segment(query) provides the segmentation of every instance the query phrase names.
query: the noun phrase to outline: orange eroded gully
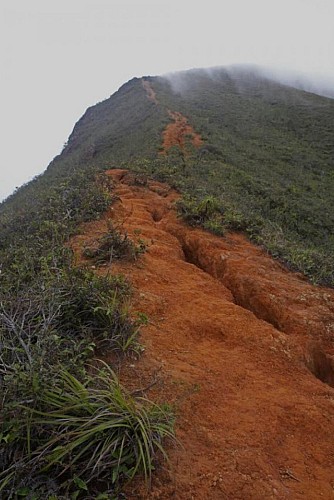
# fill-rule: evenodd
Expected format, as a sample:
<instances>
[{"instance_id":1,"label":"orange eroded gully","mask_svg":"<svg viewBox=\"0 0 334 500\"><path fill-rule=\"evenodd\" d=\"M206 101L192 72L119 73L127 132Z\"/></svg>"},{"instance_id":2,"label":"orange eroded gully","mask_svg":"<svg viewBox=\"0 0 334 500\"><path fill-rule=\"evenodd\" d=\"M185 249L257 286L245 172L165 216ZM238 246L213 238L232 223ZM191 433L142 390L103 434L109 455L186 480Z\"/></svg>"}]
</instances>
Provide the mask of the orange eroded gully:
<instances>
[{"instance_id":1,"label":"orange eroded gully","mask_svg":"<svg viewBox=\"0 0 334 500\"><path fill-rule=\"evenodd\" d=\"M166 154L171 147L176 146L180 148L183 153L185 151L187 139L195 148L199 148L203 143L203 141L200 135L194 131L193 127L189 124L187 118L182 115L181 113L177 112L168 111L168 113L173 122L168 125L164 131L163 135L162 154Z\"/></svg>"},{"instance_id":2,"label":"orange eroded gully","mask_svg":"<svg viewBox=\"0 0 334 500\"><path fill-rule=\"evenodd\" d=\"M170 464L159 464L149 492L139 479L127 488L126 499L195 499L329 499L334 497L334 393L333 362L334 294L332 290L310 286L301 276L289 272L242 236L232 234L224 238L217 237L201 230L187 227L177 217L173 206L178 194L165 185L148 181L146 186L134 185L132 176L125 170L114 170L107 173L114 179L119 200L100 221L85 224L81 234L73 239L72 243L78 262L82 262L81 250L85 243L107 231L108 217L119 224L135 239L139 236L148 244L148 250L134 263L118 262L97 272L122 273L130 279L135 289L132 308L148 315L150 324L143 328L141 338L146 350L138 360L127 360L122 364L121 378L128 387L150 387L145 394L150 399L169 402L176 406L176 433L181 445L168 445Z\"/></svg>"}]
</instances>

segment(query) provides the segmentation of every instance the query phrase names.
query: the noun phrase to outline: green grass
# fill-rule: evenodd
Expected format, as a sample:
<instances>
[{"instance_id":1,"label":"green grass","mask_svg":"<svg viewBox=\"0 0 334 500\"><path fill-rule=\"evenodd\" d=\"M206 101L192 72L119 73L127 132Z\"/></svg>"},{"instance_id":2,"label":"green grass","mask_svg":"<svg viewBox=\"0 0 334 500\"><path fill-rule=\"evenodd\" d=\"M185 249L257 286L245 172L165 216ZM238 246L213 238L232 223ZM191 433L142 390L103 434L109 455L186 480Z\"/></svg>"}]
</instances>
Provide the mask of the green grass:
<instances>
[{"instance_id":1,"label":"green grass","mask_svg":"<svg viewBox=\"0 0 334 500\"><path fill-rule=\"evenodd\" d=\"M218 199L212 196L206 196L198 202L195 198L185 196L178 201L176 206L183 219L191 226L202 226L209 231L219 235L224 235L224 226L223 209L222 205Z\"/></svg>"},{"instance_id":2,"label":"green grass","mask_svg":"<svg viewBox=\"0 0 334 500\"><path fill-rule=\"evenodd\" d=\"M314 283L333 286L334 211L333 193L334 189L334 100L288 87L259 77L246 70L232 71L218 70L208 72L196 70L175 75L171 80L164 78L148 78L156 93L159 104L155 104L147 98L140 79L132 79L110 98L89 109L77 124L62 154L49 165L46 180L53 183L53 178L73 168L83 169L92 165L100 169L124 167L169 182L198 204L208 196L214 197L221 206L224 219L222 230L242 230L256 243L262 245L275 257L284 262L292 269L301 271ZM159 155L163 130L170 121L167 109L183 113L195 129L203 136L204 144L198 151L187 143L187 155L174 146L166 157ZM215 221L205 223L207 228L219 233L220 224Z\"/></svg>"},{"instance_id":3,"label":"green grass","mask_svg":"<svg viewBox=\"0 0 334 500\"><path fill-rule=\"evenodd\" d=\"M85 270L75 269L68 243L83 222L97 219L113 201L112 183L102 172L110 168L127 168L136 172L139 185L148 176L167 182L184 194L178 209L188 222L219 234L232 230L242 231L291 268L303 272L313 283L334 286L334 101L256 77L251 72L193 71L166 78L148 78L155 90L159 104L155 104L147 98L140 79L133 79L107 100L89 108L76 125L62 153L51 162L45 173L20 189L0 205L0 399L1 403L0 468L7 497L55 498L70 494L75 498L89 496L100 474L92 469L91 451L107 449L114 424L108 424L113 397L128 409L124 431L130 447L126 460L120 459L123 439L108 467L102 467L102 479L113 484L141 469L148 478L152 469L153 449L159 449L164 426L171 417L160 408L134 401L121 391L112 374L108 373L109 393L93 384L86 367L96 347L114 349L121 353L132 347L138 351L137 341L139 322L129 317L128 306L130 287L122 277L100 278ZM185 152L174 146L166 156L159 154L163 130L171 120L167 109L183 113L205 142L198 151L188 142ZM141 240L133 247L125 236L110 228L110 232L97 243L95 259L106 262L116 257L136 256L146 248ZM76 387L81 406L77 413L69 383ZM145 422L139 441L134 422ZM93 414L104 428L90 427ZM56 468L43 472L54 459ZM56 401L64 406L61 411L55 407ZM155 438L148 442L145 432Z\"/></svg>"},{"instance_id":4,"label":"green grass","mask_svg":"<svg viewBox=\"0 0 334 500\"><path fill-rule=\"evenodd\" d=\"M142 399L134 399L119 383L117 377L104 362L101 367L92 371L89 380L83 383L67 371L61 371L56 385L44 394L39 410L19 403L18 408L25 411L24 419L19 422L13 441L20 441L20 447L26 451L19 463L13 463L0 474L0 490L8 498L14 498L17 492L26 492L26 497L45 498L54 492L43 478L51 473L57 483L57 489L68 498L76 498L83 494L97 495L102 485L105 493L116 495L121 484L131 479L140 471L149 482L154 466L154 461L157 453L167 458L162 442L166 437L174 439L172 411L166 406L159 406Z\"/></svg>"},{"instance_id":5,"label":"green grass","mask_svg":"<svg viewBox=\"0 0 334 500\"><path fill-rule=\"evenodd\" d=\"M143 318L131 318L128 305L131 295L131 285L121 276L98 276L90 268L75 268L69 244L70 237L78 232L81 223L98 218L113 200L110 182L98 168L86 167L73 167L68 173L51 171L21 189L0 207L0 423L0 458L1 498L30 498L43 500L47 498L82 498L110 490L114 494L123 479L130 479L136 471L150 477L155 451L161 449L161 439L167 431L170 413L155 405L134 400L120 387L114 374L106 367L92 378L87 366L97 349L100 355L111 350L123 355L130 351L140 353L138 337ZM103 467L92 470L90 459L100 445L102 451L100 464L105 459ZM123 240L111 226L108 234L113 242L113 253L123 252L118 246ZM91 425L83 452L77 441L77 432L84 432L89 421ZM46 472L47 462L61 446L65 453ZM73 409L76 395L81 399L81 409ZM113 448L113 452L105 455L107 443ZM77 424L70 431L70 423L78 417ZM117 439L113 437L113 425L118 430ZM89 404L85 405L84 394L89 394ZM103 418L106 428L105 432L100 431ZM123 403L123 414L117 413ZM131 249L137 252L139 248L130 245ZM55 442L55 435L63 440Z\"/></svg>"},{"instance_id":6,"label":"green grass","mask_svg":"<svg viewBox=\"0 0 334 500\"><path fill-rule=\"evenodd\" d=\"M216 197L224 207L225 226L246 231L252 240L265 246L272 254L285 262L292 268L303 272L313 281L333 287L334 251L334 203L332 194L334 190L334 100L321 97L250 76L242 72L233 76L218 70L209 77L205 72L189 72L178 76L176 93L166 80L158 79L154 84L158 97L168 107L181 111L204 138L206 145L198 152L191 151L191 156L185 157L185 169L173 159L174 173L170 176L182 191L200 200L209 195Z\"/></svg>"}]
</instances>

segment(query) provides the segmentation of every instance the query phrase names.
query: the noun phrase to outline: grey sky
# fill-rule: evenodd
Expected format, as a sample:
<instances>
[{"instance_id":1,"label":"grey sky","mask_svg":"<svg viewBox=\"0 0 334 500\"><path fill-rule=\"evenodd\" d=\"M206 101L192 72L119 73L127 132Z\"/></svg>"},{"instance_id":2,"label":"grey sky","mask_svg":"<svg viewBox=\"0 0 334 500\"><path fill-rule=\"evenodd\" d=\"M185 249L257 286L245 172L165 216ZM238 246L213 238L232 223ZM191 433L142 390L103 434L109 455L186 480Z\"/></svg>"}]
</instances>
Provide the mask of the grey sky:
<instances>
[{"instance_id":1,"label":"grey sky","mask_svg":"<svg viewBox=\"0 0 334 500\"><path fill-rule=\"evenodd\" d=\"M1 0L0 12L1 130L0 200L16 187L44 170L53 157L59 153L74 125L87 107L109 96L122 84L134 76L153 75L195 67L206 67L239 63L254 63L281 69L301 71L315 78L322 76L334 83L334 0L208 0L201 2L174 0L148 0L144 2L124 0Z\"/></svg>"}]
</instances>

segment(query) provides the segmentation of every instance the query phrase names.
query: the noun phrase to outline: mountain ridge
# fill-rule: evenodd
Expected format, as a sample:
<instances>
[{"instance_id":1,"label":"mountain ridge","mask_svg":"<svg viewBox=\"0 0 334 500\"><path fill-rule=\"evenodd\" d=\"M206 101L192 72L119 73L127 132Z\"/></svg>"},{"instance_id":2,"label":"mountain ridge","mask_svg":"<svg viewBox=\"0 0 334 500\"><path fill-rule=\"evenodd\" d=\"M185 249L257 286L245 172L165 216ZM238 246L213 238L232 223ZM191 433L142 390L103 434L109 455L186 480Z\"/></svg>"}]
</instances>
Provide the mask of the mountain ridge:
<instances>
[{"instance_id":1,"label":"mountain ridge","mask_svg":"<svg viewBox=\"0 0 334 500\"><path fill-rule=\"evenodd\" d=\"M334 101L254 77L234 77L221 70L212 77L203 70L181 74L173 81L159 77L134 78L108 99L90 108L79 120L61 154L52 161L45 173L26 185L0 205L0 391L2 410L0 418L0 493L8 499L26 495L42 500L58 494L64 497L148 498L277 498L329 496L333 489L332 479L334 354L333 349L334 301L334 266L334 164ZM138 473L142 475L128 486L124 485ZM183 447L175 444L175 432ZM162 460L169 455L169 466Z\"/></svg>"},{"instance_id":2,"label":"mountain ridge","mask_svg":"<svg viewBox=\"0 0 334 500\"><path fill-rule=\"evenodd\" d=\"M172 78L158 77L133 78L108 99L89 108L76 124L61 154L52 161L46 172L46 177L58 176L74 169L83 169L92 163L95 168L104 170L131 162L131 168L172 182L190 196L201 197L204 193L215 196L225 208L226 220L231 228L243 228L254 241L265 246L272 254L317 282L329 285L334 280L332 255L334 227L334 210L332 192L334 188L333 165L334 101L329 99L278 84L245 70L234 70L231 74L227 69L197 70L176 73ZM161 156L162 136L173 119L171 113L181 113L187 123L203 142L202 147L196 148L187 139L182 151L175 146L165 156ZM156 97L156 102L147 95L146 81ZM282 233L283 241L277 241L276 233Z\"/></svg>"}]
</instances>

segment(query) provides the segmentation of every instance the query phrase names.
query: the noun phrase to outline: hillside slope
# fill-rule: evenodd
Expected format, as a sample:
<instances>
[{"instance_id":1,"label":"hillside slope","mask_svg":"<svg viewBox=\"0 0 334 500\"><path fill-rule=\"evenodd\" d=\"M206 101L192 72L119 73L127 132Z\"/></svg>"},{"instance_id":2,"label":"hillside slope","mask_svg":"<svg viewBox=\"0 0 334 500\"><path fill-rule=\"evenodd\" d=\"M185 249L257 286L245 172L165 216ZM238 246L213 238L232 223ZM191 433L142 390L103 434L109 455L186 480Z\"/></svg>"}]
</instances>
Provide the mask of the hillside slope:
<instances>
[{"instance_id":1,"label":"hillside slope","mask_svg":"<svg viewBox=\"0 0 334 500\"><path fill-rule=\"evenodd\" d=\"M123 165L168 181L185 193L198 199L206 195L213 195L220 201L225 217L225 226L245 231L252 240L265 246L271 253L295 269L303 272L314 281L327 285L333 285L334 211L333 193L334 189L334 100L285 86L245 69L228 69L186 71L165 77L133 78L108 99L88 109L76 125L62 153L52 161L44 175L21 189L0 206L0 212L15 204L14 212L27 201L27 209L37 191L51 184L61 184L63 178L75 170L82 171L89 167L105 170ZM164 148L162 141L177 116L184 118L182 145L176 141L173 147Z\"/></svg>"},{"instance_id":2,"label":"hillside slope","mask_svg":"<svg viewBox=\"0 0 334 500\"><path fill-rule=\"evenodd\" d=\"M0 449L0 493L11 499L23 494L43 499L53 495L83 498L104 492L113 499L127 478L139 471L147 473L165 434L172 435L173 413L165 404L158 406L137 398L142 395L174 406L179 447L167 442L171 466L160 465L150 494L139 480L125 492L128 498L272 498L330 498L333 492L334 292L334 188L334 101L284 86L246 71L210 70L199 70L163 77L134 78L108 99L88 109L76 125L62 153L52 161L45 173L26 185L0 205ZM130 444L121 460L122 447L113 444L112 465L103 447L110 445L109 434L94 428L94 453L101 449L97 469L89 446L75 439L78 455L72 452L74 432L69 437L65 414L72 423L78 396L82 421L94 425L86 395L94 399L103 379L107 389L108 411L115 400L122 401L136 422L144 415L143 444L121 424L121 442ZM121 377L131 393L119 387L117 375L90 366L101 356ZM142 325L144 350L141 356L136 337ZM149 455L140 465L144 443ZM63 400L64 380L71 381ZM152 446L147 446L147 434L154 438Z\"/></svg>"},{"instance_id":3,"label":"hillside slope","mask_svg":"<svg viewBox=\"0 0 334 500\"><path fill-rule=\"evenodd\" d=\"M334 188L334 100L322 97L282 85L246 70L232 70L217 69L211 71L195 70L162 77L151 77L131 80L109 99L90 108L76 125L62 154L51 163L47 173L50 177L63 174L68 170L91 164L104 170L122 166L168 181L183 192L199 200L206 195L215 196L220 202L225 219L225 227L244 230L254 242L264 245L270 252L296 270L300 270L315 281L327 285L333 284L334 212L333 192ZM177 117L183 129L181 138L173 135L172 125ZM161 138L170 143L166 149Z\"/></svg>"},{"instance_id":4,"label":"hillside slope","mask_svg":"<svg viewBox=\"0 0 334 500\"><path fill-rule=\"evenodd\" d=\"M149 323L141 337L146 352L136 361L131 360L121 366L123 381L137 389L139 380L146 397L173 402L177 412L177 434L181 446L169 447L170 463L166 470L158 470L150 495L140 483L126 490L126 498L200 499L330 498L333 492L334 370L333 352L334 314L334 292L328 289L319 289L308 284L299 276L288 272L240 235L231 235L227 238L212 236L202 230L189 228L176 217L174 203L179 195L166 185L151 181L139 186L136 177L123 170L113 170L109 172L116 183L115 190L118 200L100 222L88 222L72 241L78 264L91 263L83 258L83 250L108 231L108 219L134 239L139 237L148 245L145 254L134 264L115 262L97 268L101 275L120 272L130 279L136 290L132 308L148 315Z\"/></svg>"}]
</instances>

